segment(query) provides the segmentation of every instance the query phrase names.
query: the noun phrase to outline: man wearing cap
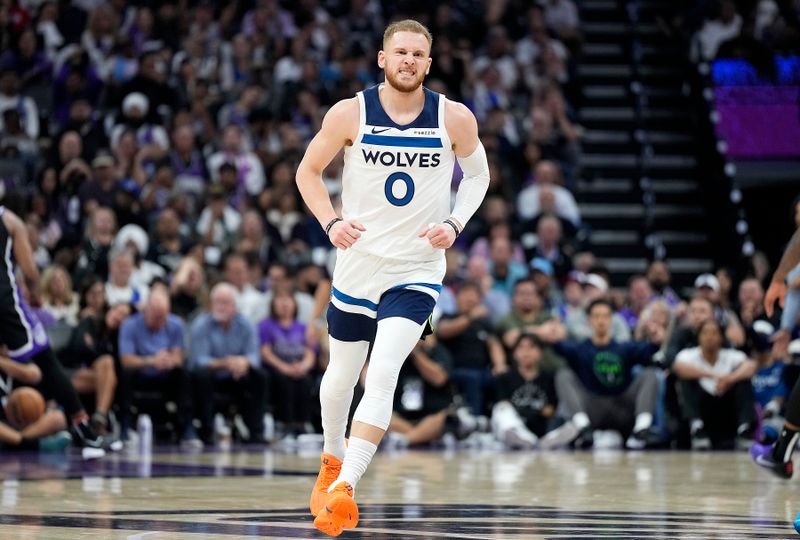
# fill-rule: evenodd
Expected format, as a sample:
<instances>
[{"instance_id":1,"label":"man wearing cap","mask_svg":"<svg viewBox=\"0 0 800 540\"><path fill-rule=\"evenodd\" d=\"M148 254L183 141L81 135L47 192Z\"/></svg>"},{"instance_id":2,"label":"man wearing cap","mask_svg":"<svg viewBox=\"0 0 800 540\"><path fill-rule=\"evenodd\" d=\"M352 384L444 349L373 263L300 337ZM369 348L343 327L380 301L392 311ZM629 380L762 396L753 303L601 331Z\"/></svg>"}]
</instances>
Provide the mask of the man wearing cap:
<instances>
[{"instance_id":1,"label":"man wearing cap","mask_svg":"<svg viewBox=\"0 0 800 540\"><path fill-rule=\"evenodd\" d=\"M530 270L530 277L535 284L547 310L553 310L563 302L562 296L559 290L553 284L554 269L552 263L547 259L540 257L535 257L529 262Z\"/></svg>"},{"instance_id":2,"label":"man wearing cap","mask_svg":"<svg viewBox=\"0 0 800 540\"><path fill-rule=\"evenodd\" d=\"M583 293L583 308L596 300L607 297L609 287L607 282L600 274L589 273L581 276L580 281ZM577 340L588 339L592 334L589 318L585 309L571 310L567 315L565 321L566 328L570 339ZM617 312L612 313L611 338L618 343L628 342L631 338L631 332L626 322Z\"/></svg>"},{"instance_id":3,"label":"man wearing cap","mask_svg":"<svg viewBox=\"0 0 800 540\"><path fill-rule=\"evenodd\" d=\"M694 283L695 291L695 295L706 298L711 302L714 308L714 317L721 324L725 331L725 336L732 346L736 347L740 347L744 345L746 337L744 330L737 316L732 310L723 307L720 303L720 284L718 279L713 273L704 273L697 276Z\"/></svg>"},{"instance_id":4,"label":"man wearing cap","mask_svg":"<svg viewBox=\"0 0 800 540\"><path fill-rule=\"evenodd\" d=\"M95 157L91 163L92 171L92 179L82 183L78 191L78 196L83 210L86 214L90 214L97 208L102 206L111 208L115 206L117 193L119 188L115 172L115 160L111 155L103 153Z\"/></svg>"}]
</instances>

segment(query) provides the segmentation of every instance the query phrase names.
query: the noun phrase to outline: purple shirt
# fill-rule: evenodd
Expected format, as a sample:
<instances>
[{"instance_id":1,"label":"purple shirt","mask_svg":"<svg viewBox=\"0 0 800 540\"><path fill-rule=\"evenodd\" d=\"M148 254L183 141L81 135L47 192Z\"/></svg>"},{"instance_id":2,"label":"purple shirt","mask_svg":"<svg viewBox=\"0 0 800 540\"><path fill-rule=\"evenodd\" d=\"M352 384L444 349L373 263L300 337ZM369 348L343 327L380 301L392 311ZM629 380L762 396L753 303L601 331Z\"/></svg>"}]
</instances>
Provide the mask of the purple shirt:
<instances>
[{"instance_id":1,"label":"purple shirt","mask_svg":"<svg viewBox=\"0 0 800 540\"><path fill-rule=\"evenodd\" d=\"M276 355L285 362L289 363L293 363L301 361L307 348L305 335L306 329L306 325L298 321L294 321L288 328L281 325L276 320L268 318L260 322L258 327L260 342L262 345L269 344Z\"/></svg>"}]
</instances>

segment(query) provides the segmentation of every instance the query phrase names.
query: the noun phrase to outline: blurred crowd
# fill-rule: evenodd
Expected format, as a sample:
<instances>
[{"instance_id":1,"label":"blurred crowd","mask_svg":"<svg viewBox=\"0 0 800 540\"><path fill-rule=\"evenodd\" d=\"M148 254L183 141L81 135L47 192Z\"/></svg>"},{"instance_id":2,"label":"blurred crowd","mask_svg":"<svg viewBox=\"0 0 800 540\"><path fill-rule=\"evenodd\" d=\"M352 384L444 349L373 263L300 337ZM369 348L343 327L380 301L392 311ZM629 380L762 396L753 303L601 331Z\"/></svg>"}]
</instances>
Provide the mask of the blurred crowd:
<instances>
[{"instance_id":1,"label":"blurred crowd","mask_svg":"<svg viewBox=\"0 0 800 540\"><path fill-rule=\"evenodd\" d=\"M40 293L28 298L45 324L58 357L96 414L96 428L131 437L137 413L153 414L172 437L194 447L219 439L232 415L238 438L255 443L279 434L290 438L320 430L317 392L327 361L325 316L335 255L320 225L304 207L294 183L295 169L329 106L383 80L375 60L387 22L413 16L433 31L433 66L425 85L467 104L478 119L493 178L484 204L448 253L445 285L435 312L436 334L418 345L401 373L389 444L407 446L488 430L510 447L591 446L595 430L619 430L630 448L671 445L724 446L753 437L763 418L779 415L785 390L779 354L773 354L761 305L766 269L746 279L725 270L699 276L692 291L673 291L668 263L655 261L623 290L612 290L609 272L592 253L574 194L580 173L582 131L572 109L581 92L574 74L582 43L577 8L572 0L437 3L321 0L232 2L6 1L0 9L0 171L4 203L26 222L37 263L44 271ZM322 177L337 206L343 162L340 154Z\"/></svg>"}]
</instances>

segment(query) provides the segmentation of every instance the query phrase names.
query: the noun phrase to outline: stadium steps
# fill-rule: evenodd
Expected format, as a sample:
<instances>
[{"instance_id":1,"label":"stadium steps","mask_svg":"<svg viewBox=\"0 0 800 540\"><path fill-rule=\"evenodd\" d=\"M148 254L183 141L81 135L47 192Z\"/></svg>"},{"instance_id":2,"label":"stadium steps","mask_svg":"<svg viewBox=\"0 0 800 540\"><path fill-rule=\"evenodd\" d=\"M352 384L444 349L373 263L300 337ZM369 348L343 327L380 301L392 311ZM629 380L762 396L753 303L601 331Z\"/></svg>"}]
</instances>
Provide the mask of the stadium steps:
<instances>
[{"instance_id":1,"label":"stadium steps","mask_svg":"<svg viewBox=\"0 0 800 540\"><path fill-rule=\"evenodd\" d=\"M631 10L612 0L586 0L580 3L584 48L575 72L583 84L581 106L575 113L583 129L581 175L576 192L582 218L590 227L590 241L594 252L611 269L613 285L622 287L630 275L645 270L648 258L666 255L672 268L676 286L691 284L696 274L710 269L701 194L696 177L694 120L687 111L688 93L680 63L673 60L685 54L682 49L659 31L655 18L667 4L666 0L639 0L638 22L630 22Z\"/></svg>"}]
</instances>

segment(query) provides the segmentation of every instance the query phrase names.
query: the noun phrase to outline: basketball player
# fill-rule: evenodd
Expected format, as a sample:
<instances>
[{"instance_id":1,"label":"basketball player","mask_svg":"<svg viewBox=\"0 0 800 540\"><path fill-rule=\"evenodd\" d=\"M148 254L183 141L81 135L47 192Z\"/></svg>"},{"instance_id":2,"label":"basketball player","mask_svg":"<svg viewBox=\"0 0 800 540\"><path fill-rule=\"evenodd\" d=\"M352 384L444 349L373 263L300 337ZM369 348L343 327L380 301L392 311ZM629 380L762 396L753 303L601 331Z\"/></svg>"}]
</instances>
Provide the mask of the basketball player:
<instances>
[{"instance_id":1,"label":"basketball player","mask_svg":"<svg viewBox=\"0 0 800 540\"><path fill-rule=\"evenodd\" d=\"M768 469L780 477L788 479L792 477L793 471L792 455L800 436L800 379L795 385L786 403L785 423L778 439L774 444L770 445L756 443L751 446L751 454L756 464ZM778 267L773 275L770 285L765 295L764 302L765 312L768 317L772 316L776 299L783 306L787 290L786 281L787 274L800 262L800 227L795 232L785 250Z\"/></svg>"},{"instance_id":2,"label":"basketball player","mask_svg":"<svg viewBox=\"0 0 800 540\"><path fill-rule=\"evenodd\" d=\"M428 320L439 294L445 269L445 252L483 201L490 180L486 153L479 140L476 119L467 108L421 86L431 66L431 34L423 25L410 19L394 23L386 28L377 61L385 73L385 82L335 104L326 115L319 133L313 138L297 171L297 183L303 198L338 251L328 315L330 361L320 389L324 443L321 469L309 503L317 529L334 536L357 525L359 512L352 496L389 424L395 388L401 365L429 326ZM320 174L343 146L344 162L341 218L336 214ZM362 400L355 413L347 447L344 436L354 389L372 341L373 347ZM456 158L464 173L452 212L450 208L450 184Z\"/></svg>"},{"instance_id":3,"label":"basketball player","mask_svg":"<svg viewBox=\"0 0 800 540\"><path fill-rule=\"evenodd\" d=\"M62 407L70 422L70 430L77 445L83 447L85 458L102 457L110 442L96 435L88 422L89 418L71 384L51 349L44 327L22 298L16 278L16 264L21 268L32 296L38 288L39 273L33 259L25 225L16 214L0 205L0 290L0 342L6 346L10 360L22 364L35 364L40 372L40 378L34 386L46 400L53 399Z\"/></svg>"}]
</instances>

